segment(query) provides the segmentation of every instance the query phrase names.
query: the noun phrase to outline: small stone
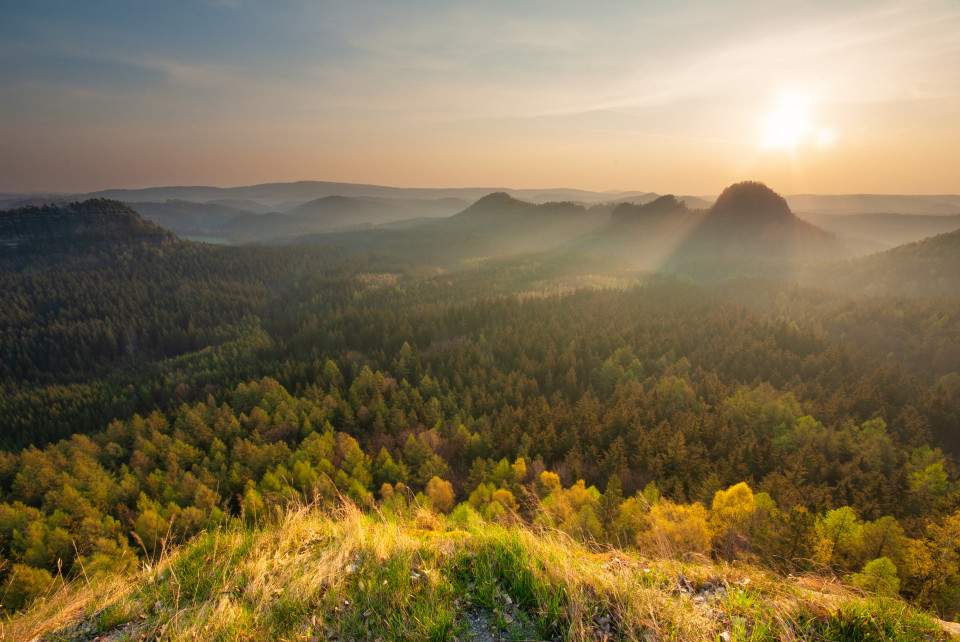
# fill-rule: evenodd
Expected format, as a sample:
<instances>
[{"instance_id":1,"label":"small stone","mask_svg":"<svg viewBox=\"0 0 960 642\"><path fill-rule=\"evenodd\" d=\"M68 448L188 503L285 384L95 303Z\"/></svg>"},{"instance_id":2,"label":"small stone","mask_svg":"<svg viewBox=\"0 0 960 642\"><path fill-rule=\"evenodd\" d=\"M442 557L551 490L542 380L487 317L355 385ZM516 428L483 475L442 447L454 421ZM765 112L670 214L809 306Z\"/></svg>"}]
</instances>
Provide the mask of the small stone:
<instances>
[{"instance_id":1,"label":"small stone","mask_svg":"<svg viewBox=\"0 0 960 642\"><path fill-rule=\"evenodd\" d=\"M730 642L731 638L731 636L729 632L725 631L720 633L720 638L725 642Z\"/></svg>"}]
</instances>

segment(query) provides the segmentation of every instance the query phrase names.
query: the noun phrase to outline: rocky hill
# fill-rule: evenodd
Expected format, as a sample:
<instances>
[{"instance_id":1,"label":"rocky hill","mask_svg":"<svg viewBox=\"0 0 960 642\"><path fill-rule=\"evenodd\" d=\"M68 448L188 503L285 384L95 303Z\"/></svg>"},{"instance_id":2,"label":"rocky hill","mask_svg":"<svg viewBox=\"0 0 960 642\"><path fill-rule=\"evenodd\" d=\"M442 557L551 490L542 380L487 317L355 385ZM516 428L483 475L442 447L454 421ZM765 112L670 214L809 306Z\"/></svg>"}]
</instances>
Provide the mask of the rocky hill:
<instances>
[{"instance_id":1,"label":"rocky hill","mask_svg":"<svg viewBox=\"0 0 960 642\"><path fill-rule=\"evenodd\" d=\"M761 183L749 181L735 184L726 188L677 251L677 260L708 256L731 258L754 256L804 260L813 259L838 258L848 255L848 251L836 236L798 218L792 213L785 199Z\"/></svg>"}]
</instances>

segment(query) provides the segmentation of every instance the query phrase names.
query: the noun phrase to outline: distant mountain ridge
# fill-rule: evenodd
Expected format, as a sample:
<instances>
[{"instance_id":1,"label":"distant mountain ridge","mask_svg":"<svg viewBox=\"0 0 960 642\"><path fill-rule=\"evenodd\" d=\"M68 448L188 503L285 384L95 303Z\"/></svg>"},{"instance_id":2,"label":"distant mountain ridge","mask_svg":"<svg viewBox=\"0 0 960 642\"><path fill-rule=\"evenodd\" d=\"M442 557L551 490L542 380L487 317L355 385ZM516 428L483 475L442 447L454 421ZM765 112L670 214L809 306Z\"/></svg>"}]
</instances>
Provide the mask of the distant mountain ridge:
<instances>
[{"instance_id":1,"label":"distant mountain ridge","mask_svg":"<svg viewBox=\"0 0 960 642\"><path fill-rule=\"evenodd\" d=\"M174 238L170 233L141 219L136 210L182 235L212 242L260 241L341 246L347 253L382 252L444 268L490 258L556 250L593 253L627 260L636 269L682 273L697 278L721 279L736 275L770 274L774 271L801 273L793 264L827 261L850 258L883 247L855 233L871 223L887 221L894 235L913 222L907 215L871 215L833 216L826 219L845 234L838 236L796 216L785 198L761 183L746 181L727 187L709 208L690 207L687 197L644 193L587 205L574 199L543 203L527 202L506 191L488 192L471 203L455 198L386 198L367 196L323 196L284 212L257 213L231 207L223 202L256 205L262 201L229 199L202 203L172 200L161 203L135 203L132 208L112 200L98 199L52 206L31 206L5 212L0 223L0 248L9 251L136 245ZM888 260L874 259L877 268L857 267L853 272L879 270L890 278L875 277L876 287L902 292L908 280L915 288L939 291L953 282L949 253L923 244L920 249ZM924 229L938 230L955 223L957 216L924 216L914 221ZM898 270L908 263L919 265L914 276L906 280ZM931 283L924 282L923 271L938 275ZM842 227L850 222L852 233Z\"/></svg>"},{"instance_id":2,"label":"distant mountain ridge","mask_svg":"<svg viewBox=\"0 0 960 642\"><path fill-rule=\"evenodd\" d=\"M323 197L303 204L287 212L287 216L311 224L318 229L332 230L339 228L361 225L375 225L416 218L441 218L455 215L469 205L469 201L463 199L450 197L431 199L414 198L404 199L391 199L376 197L347 197L338 195Z\"/></svg>"},{"instance_id":3,"label":"distant mountain ridge","mask_svg":"<svg viewBox=\"0 0 960 642\"><path fill-rule=\"evenodd\" d=\"M87 198L108 198L132 202L160 202L168 200L187 200L201 202L214 201L232 203L251 201L277 209L287 210L298 205L327 196L428 199L454 198L474 201L492 192L505 192L515 197L540 202L556 201L560 199L593 203L611 201L646 194L639 191L596 192L569 188L537 189L513 189L501 187L433 188L406 188L366 184L343 183L319 181L301 181L289 183L273 183L225 188L204 186L176 186L135 189L117 189L94 192L82 195Z\"/></svg>"},{"instance_id":4,"label":"distant mountain ridge","mask_svg":"<svg viewBox=\"0 0 960 642\"><path fill-rule=\"evenodd\" d=\"M901 245L918 241L939 234L948 233L960 228L960 213L952 215L912 214L850 214L842 215L820 214L807 214L802 217L809 222L851 241L861 239L866 243L873 244L873 251L881 251Z\"/></svg>"},{"instance_id":5,"label":"distant mountain ridge","mask_svg":"<svg viewBox=\"0 0 960 642\"><path fill-rule=\"evenodd\" d=\"M308 235L292 238L290 242L338 245L353 253L373 251L383 251L406 257L448 265L468 260L551 250L603 224L609 216L612 205L596 205L589 207L569 201L537 204L520 200L504 192L494 192L484 196L453 216L424 221L417 224L395 228L379 227L367 230Z\"/></svg>"},{"instance_id":6,"label":"distant mountain ridge","mask_svg":"<svg viewBox=\"0 0 960 642\"><path fill-rule=\"evenodd\" d=\"M182 200L170 200L163 202L139 202L130 204L130 207L143 217L182 236L186 236L192 233L204 233L217 228L235 218L248 212L237 207L211 202L200 203Z\"/></svg>"},{"instance_id":7,"label":"distant mountain ridge","mask_svg":"<svg viewBox=\"0 0 960 642\"><path fill-rule=\"evenodd\" d=\"M133 202L130 206L143 216L183 237L217 238L230 243L267 242L283 237L392 223L404 220L437 218L450 216L464 209L469 203L464 200L451 198L435 199L396 199L364 197L326 196L300 205L287 212L265 211L256 202L237 200L198 202L179 200L170 200L163 202ZM241 209L244 203L253 209Z\"/></svg>"},{"instance_id":8,"label":"distant mountain ridge","mask_svg":"<svg viewBox=\"0 0 960 642\"><path fill-rule=\"evenodd\" d=\"M839 215L866 214L903 214L926 215L943 215L960 214L960 196L954 195L842 194L838 195L818 194L796 194L785 197L793 211L799 214L813 213Z\"/></svg>"},{"instance_id":9,"label":"distant mountain ridge","mask_svg":"<svg viewBox=\"0 0 960 642\"><path fill-rule=\"evenodd\" d=\"M662 194L639 190L594 191L568 188L516 189L501 187L425 188L404 188L370 184L318 181L298 181L283 183L267 183L235 187L191 186L163 186L144 188L102 190L86 193L0 193L0 208L95 198L108 198L132 203L174 200L221 204L252 212L286 211L309 201L328 196L437 199L442 198L456 198L472 202L492 192L504 192L516 198L538 203L556 202L568 200L583 203L630 202L641 204L654 200ZM941 215L960 214L960 195L832 194L796 194L784 196L794 213L801 214L826 214L837 215L891 213ZM705 209L714 202L715 196L680 196L690 208Z\"/></svg>"},{"instance_id":10,"label":"distant mountain ridge","mask_svg":"<svg viewBox=\"0 0 960 642\"><path fill-rule=\"evenodd\" d=\"M214 231L250 240L273 240L305 234L325 233L349 229L356 229L412 219L432 219L452 216L467 206L467 201L452 198L432 199L403 199L370 197L326 196L305 203L285 213L273 212L258 214L248 212L240 214L217 227Z\"/></svg>"}]
</instances>

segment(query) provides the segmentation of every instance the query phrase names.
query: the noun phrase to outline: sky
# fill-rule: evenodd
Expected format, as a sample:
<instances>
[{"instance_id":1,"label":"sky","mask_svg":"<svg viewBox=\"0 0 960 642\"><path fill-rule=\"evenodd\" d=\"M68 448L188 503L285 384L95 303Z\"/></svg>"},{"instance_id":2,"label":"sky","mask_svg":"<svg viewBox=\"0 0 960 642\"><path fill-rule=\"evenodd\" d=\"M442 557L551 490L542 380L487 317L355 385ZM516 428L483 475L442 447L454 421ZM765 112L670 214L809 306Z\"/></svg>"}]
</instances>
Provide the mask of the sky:
<instances>
[{"instance_id":1,"label":"sky","mask_svg":"<svg viewBox=\"0 0 960 642\"><path fill-rule=\"evenodd\" d=\"M301 0L0 0L0 192L85 191L170 185L243 185L306 179L415 187L577 188L710 195L740 180L761 180L780 193L960 193L960 1L896 1L634 0L622 2L551 0L509 1Z\"/></svg>"}]
</instances>

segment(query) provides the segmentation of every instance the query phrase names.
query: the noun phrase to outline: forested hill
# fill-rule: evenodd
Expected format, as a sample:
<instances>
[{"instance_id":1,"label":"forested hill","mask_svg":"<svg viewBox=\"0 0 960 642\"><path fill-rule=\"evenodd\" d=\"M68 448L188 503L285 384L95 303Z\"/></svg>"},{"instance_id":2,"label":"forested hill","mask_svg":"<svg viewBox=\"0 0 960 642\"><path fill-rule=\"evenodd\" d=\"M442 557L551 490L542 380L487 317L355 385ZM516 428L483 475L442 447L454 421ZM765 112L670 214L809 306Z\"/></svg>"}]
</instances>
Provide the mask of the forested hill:
<instances>
[{"instance_id":1,"label":"forested hill","mask_svg":"<svg viewBox=\"0 0 960 642\"><path fill-rule=\"evenodd\" d=\"M845 262L815 268L806 279L811 282L829 282L833 287L859 292L940 295L955 297L960 293L960 229L883 252Z\"/></svg>"},{"instance_id":2,"label":"forested hill","mask_svg":"<svg viewBox=\"0 0 960 642\"><path fill-rule=\"evenodd\" d=\"M156 244L176 239L173 234L154 224L144 220L134 211L121 202L103 199L91 199L87 201L64 204L24 207L0 212L0 251L8 252L59 251L111 245L132 246Z\"/></svg>"},{"instance_id":3,"label":"forested hill","mask_svg":"<svg viewBox=\"0 0 960 642\"><path fill-rule=\"evenodd\" d=\"M623 257L633 265L647 270L657 270L663 266L702 220L705 211L693 211L686 206L685 202L672 195L665 195L644 204L620 203L612 211L608 222L599 228L572 241L569 245L581 250Z\"/></svg>"}]
</instances>

